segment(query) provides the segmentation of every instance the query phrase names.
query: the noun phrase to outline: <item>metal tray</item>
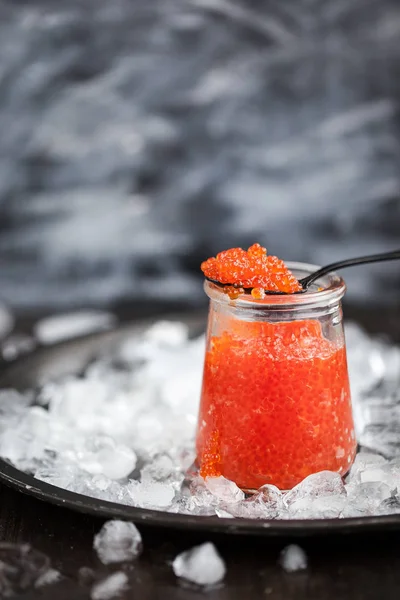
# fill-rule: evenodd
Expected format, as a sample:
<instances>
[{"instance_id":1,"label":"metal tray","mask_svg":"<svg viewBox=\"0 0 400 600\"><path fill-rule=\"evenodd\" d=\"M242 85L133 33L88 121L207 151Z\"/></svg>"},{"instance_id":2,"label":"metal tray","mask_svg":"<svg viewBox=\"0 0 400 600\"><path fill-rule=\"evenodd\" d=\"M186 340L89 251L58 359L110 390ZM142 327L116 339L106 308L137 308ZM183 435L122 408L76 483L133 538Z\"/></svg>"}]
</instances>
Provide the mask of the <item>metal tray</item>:
<instances>
[{"instance_id":1,"label":"metal tray","mask_svg":"<svg viewBox=\"0 0 400 600\"><path fill-rule=\"evenodd\" d=\"M400 515L391 515L357 518L320 520L270 520L230 519L183 515L132 507L93 498L65 490L40 481L14 467L0 458L0 481L17 490L41 500L76 511L104 518L119 518L153 526L227 534L259 536L304 536L334 534L340 533L347 534L375 530L400 529ZM90 360L101 353L109 351L123 340L133 335L137 335L148 323L142 322L125 326L109 332L87 336L45 348L39 349L28 356L4 367L0 380L0 388L11 387L21 390L38 387L42 382L69 374L80 372ZM187 321L194 333L200 330L204 324L204 319L196 317L181 319Z\"/></svg>"}]
</instances>

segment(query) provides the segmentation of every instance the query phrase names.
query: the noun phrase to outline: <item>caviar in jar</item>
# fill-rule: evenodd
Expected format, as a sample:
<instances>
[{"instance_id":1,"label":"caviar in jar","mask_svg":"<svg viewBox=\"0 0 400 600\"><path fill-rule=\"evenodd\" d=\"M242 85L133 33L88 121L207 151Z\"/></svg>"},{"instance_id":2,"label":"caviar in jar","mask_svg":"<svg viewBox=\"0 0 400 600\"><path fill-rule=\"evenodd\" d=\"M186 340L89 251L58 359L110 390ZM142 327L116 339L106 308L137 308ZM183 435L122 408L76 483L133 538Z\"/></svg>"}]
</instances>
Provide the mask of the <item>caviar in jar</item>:
<instances>
[{"instance_id":1,"label":"caviar in jar","mask_svg":"<svg viewBox=\"0 0 400 600\"><path fill-rule=\"evenodd\" d=\"M223 475L245 489L256 489L268 483L287 490L315 471L330 470L345 475L354 459L356 448L342 319L341 299L345 290L344 282L333 273L319 281L314 289L304 294L277 295L258 298L245 293L232 300L219 286L206 281L205 289L210 298L207 343L197 435L197 456L202 477ZM289 265L299 279L317 268L299 263Z\"/></svg>"}]
</instances>

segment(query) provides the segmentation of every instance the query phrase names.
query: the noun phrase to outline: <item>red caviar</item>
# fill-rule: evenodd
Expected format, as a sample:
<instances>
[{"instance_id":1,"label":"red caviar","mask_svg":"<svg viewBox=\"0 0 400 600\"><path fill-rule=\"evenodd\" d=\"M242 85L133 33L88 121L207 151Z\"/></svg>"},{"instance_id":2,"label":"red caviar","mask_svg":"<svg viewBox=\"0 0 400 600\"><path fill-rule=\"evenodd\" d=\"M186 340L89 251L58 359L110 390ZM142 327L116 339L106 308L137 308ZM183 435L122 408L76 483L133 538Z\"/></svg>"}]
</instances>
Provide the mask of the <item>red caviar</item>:
<instances>
[{"instance_id":1,"label":"red caviar","mask_svg":"<svg viewBox=\"0 0 400 600\"><path fill-rule=\"evenodd\" d=\"M245 288L255 288L253 298L262 299L264 290L288 293L294 293L302 289L298 281L289 270L283 261L275 256L266 255L266 249L259 244L254 244L246 251L240 248L233 248L220 253L202 263L201 268L206 277L224 284L233 284Z\"/></svg>"},{"instance_id":2,"label":"red caviar","mask_svg":"<svg viewBox=\"0 0 400 600\"><path fill-rule=\"evenodd\" d=\"M324 469L346 474L355 455L356 447L352 416L345 349L344 344L330 341L324 337L320 323L316 320L277 322L243 321L233 317L227 317L220 323L218 335L211 336L206 355L197 437L197 453L202 477L223 475L243 488L255 489L270 482L282 489L289 489L310 474Z\"/></svg>"}]
</instances>

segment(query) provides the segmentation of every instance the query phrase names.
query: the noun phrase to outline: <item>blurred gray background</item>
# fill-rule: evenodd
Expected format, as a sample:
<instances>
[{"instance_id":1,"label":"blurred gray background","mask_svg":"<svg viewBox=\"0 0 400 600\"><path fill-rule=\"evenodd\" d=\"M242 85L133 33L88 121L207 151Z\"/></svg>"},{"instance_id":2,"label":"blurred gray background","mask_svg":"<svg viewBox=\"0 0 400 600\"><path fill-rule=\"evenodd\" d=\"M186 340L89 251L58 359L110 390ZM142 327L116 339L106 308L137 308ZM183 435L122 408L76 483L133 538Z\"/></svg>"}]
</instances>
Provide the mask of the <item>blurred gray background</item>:
<instances>
[{"instance_id":1,"label":"blurred gray background","mask_svg":"<svg viewBox=\"0 0 400 600\"><path fill-rule=\"evenodd\" d=\"M179 300L193 306L204 302L198 265L202 259L226 247L258 241L283 258L318 263L400 247L400 3L396 0L71 0L0 0L0 299L24 311L40 306L56 309L121 301ZM358 304L397 305L400 291L399 262L348 270L349 299Z\"/></svg>"}]
</instances>

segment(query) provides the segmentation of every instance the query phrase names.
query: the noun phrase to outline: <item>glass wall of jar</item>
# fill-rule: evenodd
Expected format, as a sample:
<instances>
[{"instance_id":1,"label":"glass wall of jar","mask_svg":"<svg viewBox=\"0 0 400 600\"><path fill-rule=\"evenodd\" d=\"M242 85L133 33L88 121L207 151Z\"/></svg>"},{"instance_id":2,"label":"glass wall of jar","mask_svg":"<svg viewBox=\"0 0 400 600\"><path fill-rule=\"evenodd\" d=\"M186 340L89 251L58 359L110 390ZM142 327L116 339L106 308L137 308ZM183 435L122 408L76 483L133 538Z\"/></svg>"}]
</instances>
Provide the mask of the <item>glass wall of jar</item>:
<instances>
[{"instance_id":1,"label":"glass wall of jar","mask_svg":"<svg viewBox=\"0 0 400 600\"><path fill-rule=\"evenodd\" d=\"M343 326L341 300L345 291L345 284L337 274L331 274L319 280L308 293L288 295L267 295L263 300L255 300L251 295L243 294L232 300L221 287L206 281L205 290L210 299L206 351L202 391L197 433L197 459L203 477L222 475L248 490L256 489L265 484L273 484L282 489L290 489L311 473L329 470L345 475L353 461L356 450ZM298 279L314 271L317 267L300 263L288 263L289 267Z\"/></svg>"}]
</instances>

